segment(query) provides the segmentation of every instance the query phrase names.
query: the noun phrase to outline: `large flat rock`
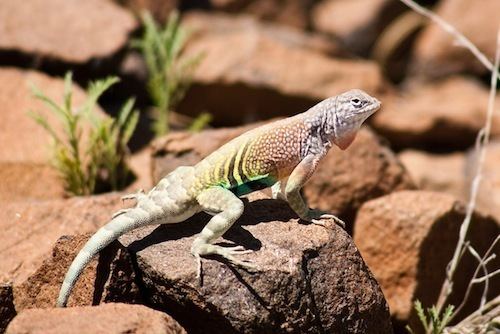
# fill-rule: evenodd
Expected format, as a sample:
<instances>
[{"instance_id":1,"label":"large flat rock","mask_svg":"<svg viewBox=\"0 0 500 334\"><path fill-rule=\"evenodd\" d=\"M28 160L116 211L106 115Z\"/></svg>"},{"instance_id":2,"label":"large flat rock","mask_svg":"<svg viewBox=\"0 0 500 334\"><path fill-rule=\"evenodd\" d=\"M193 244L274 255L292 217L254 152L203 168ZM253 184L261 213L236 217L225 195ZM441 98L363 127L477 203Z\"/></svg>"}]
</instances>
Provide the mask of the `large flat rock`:
<instances>
[{"instance_id":1,"label":"large flat rock","mask_svg":"<svg viewBox=\"0 0 500 334\"><path fill-rule=\"evenodd\" d=\"M482 168L482 178L479 192L477 198L477 208L482 212L493 215L497 221L500 221L500 146L500 139L496 139L491 141L487 147L486 154ZM464 179L468 189L472 183L477 169L478 153L476 149L471 149L466 155L466 176Z\"/></svg>"},{"instance_id":2,"label":"large flat rock","mask_svg":"<svg viewBox=\"0 0 500 334\"><path fill-rule=\"evenodd\" d=\"M489 70L478 61L468 49L456 43L456 38L437 25L428 21L428 25L417 39L414 50L414 60L412 66L415 74L430 77L445 76L451 73L464 72L470 72L478 74L486 74ZM436 13L469 39L490 59L495 58L496 37L500 20L500 0L483 0L479 2L467 0L441 0L435 9Z\"/></svg>"},{"instance_id":3,"label":"large flat rock","mask_svg":"<svg viewBox=\"0 0 500 334\"><path fill-rule=\"evenodd\" d=\"M450 76L450 77L429 83L410 83L399 95L386 99L382 109L373 116L371 124L379 133L388 139L395 148L417 147L429 148L435 150L439 147L451 149L463 149L473 145L478 131L484 126L488 105L488 88L475 80L460 76ZM493 117L491 131L494 136L500 135L500 113L496 112ZM496 110L499 110L500 98L497 97Z\"/></svg>"},{"instance_id":4,"label":"large flat rock","mask_svg":"<svg viewBox=\"0 0 500 334\"><path fill-rule=\"evenodd\" d=\"M165 334L185 334L186 332L176 321L166 314L153 310L141 305L130 305L116 303L90 307L56 308L42 310L38 309L27 310L18 315L9 326L6 333L11 334L22 334L49 333L55 334L78 333L96 334L100 333L119 334L138 334L142 333Z\"/></svg>"},{"instance_id":5,"label":"large flat rock","mask_svg":"<svg viewBox=\"0 0 500 334\"><path fill-rule=\"evenodd\" d=\"M385 27L401 10L403 5L395 1L387 0L327 0L320 1L313 7L312 14L312 23L315 29L319 31L330 35L339 40L349 49L358 53L366 54L376 39Z\"/></svg>"},{"instance_id":6,"label":"large flat rock","mask_svg":"<svg viewBox=\"0 0 500 334\"><path fill-rule=\"evenodd\" d=\"M107 247L96 256L83 271L72 292L68 301L68 306L87 306L110 302L141 303L139 288L136 283L136 274L128 251L116 241ZM66 273L71 263L92 234L83 235L63 236L55 244L51 253L46 255L43 262L32 275L23 282L14 284L13 289L13 302L17 314L25 309L37 308L54 308Z\"/></svg>"},{"instance_id":7,"label":"large flat rock","mask_svg":"<svg viewBox=\"0 0 500 334\"><path fill-rule=\"evenodd\" d=\"M121 237L120 242L127 246L135 255L147 302L153 307L167 312L180 322L190 333L298 333L302 332L315 333L327 332L346 333L360 332L381 333L392 332L387 306L377 283L364 263L352 241L345 231L330 222L330 228L299 224L287 205L256 194L246 206L243 216L219 241L224 244L238 244L255 251L241 257L256 263L258 271L251 273L214 259L203 259L203 278L201 282L196 278L196 264L190 252L191 243L207 221L207 216L199 215L182 224L138 229Z\"/></svg>"},{"instance_id":8,"label":"large flat rock","mask_svg":"<svg viewBox=\"0 0 500 334\"><path fill-rule=\"evenodd\" d=\"M401 191L366 202L359 210L354 228L354 239L363 257L380 284L389 304L392 316L399 322L404 324L411 320L414 324L418 323L413 307L413 302L418 299L426 308L435 304L445 277L446 267L452 257L458 238L460 226L465 216L465 205L449 195L441 193L425 191ZM473 216L467 239L481 256L498 235L500 230L500 224L491 217L475 212ZM470 254L465 253L454 279L453 292L449 300L450 304L458 306L462 301L469 281L478 263ZM473 289L469 301L457 320L478 308L482 289ZM490 280L489 298L500 294L500 280L498 276ZM499 267L499 260L489 263L490 272ZM493 253L498 253L500 247L498 243Z\"/></svg>"},{"instance_id":9,"label":"large flat rock","mask_svg":"<svg viewBox=\"0 0 500 334\"><path fill-rule=\"evenodd\" d=\"M446 193L453 196L458 199L466 201L468 197L469 185L466 179L468 169L465 154L461 152L445 153L441 154L409 149L399 153L398 157L406 168L419 189L424 190Z\"/></svg>"},{"instance_id":10,"label":"large flat rock","mask_svg":"<svg viewBox=\"0 0 500 334\"><path fill-rule=\"evenodd\" d=\"M118 193L96 196L40 201L7 202L1 203L2 209L0 213L0 227L4 232L0 237L0 282L10 281L17 284L23 282L39 268L45 258L51 251L54 244L61 236L94 232L111 218L112 213L123 207Z\"/></svg>"},{"instance_id":11,"label":"large flat rock","mask_svg":"<svg viewBox=\"0 0 500 334\"><path fill-rule=\"evenodd\" d=\"M379 96L386 89L386 84L376 63L370 61L335 58L317 49L325 49L326 43L317 37L295 31L263 24L251 19L219 17L198 14L186 20L186 26L199 28L192 36L186 48L186 55L204 54L204 56L194 75L193 85L177 110L191 115L206 111L213 113L215 125L233 125L258 119L266 119L277 116L289 116L303 111L320 100L340 93L352 88L362 89L375 96ZM224 25L225 29L216 29Z\"/></svg>"},{"instance_id":12,"label":"large flat rock","mask_svg":"<svg viewBox=\"0 0 500 334\"><path fill-rule=\"evenodd\" d=\"M8 57L9 53L35 59L39 62L45 60L76 64L84 64L94 60L101 60L112 56L127 45L130 33L137 27L137 23L133 16L127 11L111 1L103 0L70 1L62 0L26 0L22 1L10 0L1 0L0 5L0 56Z\"/></svg>"}]
</instances>

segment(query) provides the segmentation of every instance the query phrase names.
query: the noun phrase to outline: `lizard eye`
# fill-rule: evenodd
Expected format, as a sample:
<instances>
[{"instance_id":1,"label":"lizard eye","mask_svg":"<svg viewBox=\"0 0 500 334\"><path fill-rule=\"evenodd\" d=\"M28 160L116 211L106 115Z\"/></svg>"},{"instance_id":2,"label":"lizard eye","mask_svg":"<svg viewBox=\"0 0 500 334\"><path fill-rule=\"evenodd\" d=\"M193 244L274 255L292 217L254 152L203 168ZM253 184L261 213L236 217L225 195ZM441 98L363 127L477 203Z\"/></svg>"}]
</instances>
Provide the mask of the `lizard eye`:
<instances>
[{"instance_id":1,"label":"lizard eye","mask_svg":"<svg viewBox=\"0 0 500 334\"><path fill-rule=\"evenodd\" d=\"M355 107L358 108L362 106L362 102L361 100L357 98L354 98L350 100L351 104Z\"/></svg>"}]
</instances>

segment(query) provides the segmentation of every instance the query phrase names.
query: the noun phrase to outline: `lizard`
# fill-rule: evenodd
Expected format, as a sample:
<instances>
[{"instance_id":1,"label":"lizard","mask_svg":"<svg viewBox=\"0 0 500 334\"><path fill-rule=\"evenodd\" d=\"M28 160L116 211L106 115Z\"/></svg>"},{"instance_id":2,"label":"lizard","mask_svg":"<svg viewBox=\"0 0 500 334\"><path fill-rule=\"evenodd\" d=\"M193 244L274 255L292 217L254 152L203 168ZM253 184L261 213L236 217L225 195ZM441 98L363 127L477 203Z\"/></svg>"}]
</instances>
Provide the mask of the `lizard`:
<instances>
[{"instance_id":1,"label":"lizard","mask_svg":"<svg viewBox=\"0 0 500 334\"><path fill-rule=\"evenodd\" d=\"M64 278L56 305L64 307L77 280L85 267L102 249L125 233L145 225L168 224L181 222L201 211L211 214L211 218L192 243L191 252L196 262L198 279L201 274L201 256L219 255L230 263L250 270L255 268L252 262L238 259L238 255L253 252L240 246L224 247L214 243L242 216L244 205L240 197L254 191L271 187L273 199L284 199L299 217L308 222L322 225L325 219L333 219L341 225L345 224L334 215L308 207L299 191L313 174L318 164L334 144L344 151L351 144L363 122L382 105L377 99L358 89L353 89L322 101L305 112L255 128L231 140L193 166L180 166L161 179L148 193L140 192L124 197L135 199L137 203L132 208L120 210L86 242L71 264Z\"/></svg>"}]
</instances>

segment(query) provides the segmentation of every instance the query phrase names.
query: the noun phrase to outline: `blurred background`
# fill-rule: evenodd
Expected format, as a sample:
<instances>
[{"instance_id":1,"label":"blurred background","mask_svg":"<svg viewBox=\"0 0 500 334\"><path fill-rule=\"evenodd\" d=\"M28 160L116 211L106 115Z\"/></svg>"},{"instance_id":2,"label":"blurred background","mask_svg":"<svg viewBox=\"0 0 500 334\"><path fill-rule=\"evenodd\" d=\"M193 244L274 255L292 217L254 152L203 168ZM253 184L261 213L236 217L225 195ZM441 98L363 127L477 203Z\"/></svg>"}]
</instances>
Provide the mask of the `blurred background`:
<instances>
[{"instance_id":1,"label":"blurred background","mask_svg":"<svg viewBox=\"0 0 500 334\"><path fill-rule=\"evenodd\" d=\"M303 112L321 100L353 88L362 89L382 101L382 109L368 120L369 131L360 135L356 158L339 158L320 174L322 179L304 190L311 202L351 220L359 216L358 209L365 201L402 189L435 190L465 203L476 167L475 138L485 123L491 72L449 33L396 0L192 0L0 0L0 203L40 201L119 190L148 189L167 172L179 165L192 164L227 140L261 122ZM418 1L453 25L493 61L500 18L500 0L422 0ZM485 241L482 250L497 234L500 217L500 102L497 98L477 209L488 221L477 239ZM417 296L431 305L437 294L445 272L423 278L425 284L414 286L403 304L391 287L391 280L382 284L397 329L401 330L410 318L411 303ZM6 277L22 282L29 274L14 275L15 261L4 268ZM421 213L428 203L444 203L438 198L417 197L413 200L404 199L409 205L422 200ZM380 283L387 276L376 269L378 262L373 264L366 260ZM64 232L60 231L46 240L46 250ZM332 171L337 167L359 172L352 175ZM439 266L444 266L451 253L452 246L443 256ZM41 256L32 258L31 270L41 262ZM79 111L94 115L76 120ZM18 203L7 212L22 211ZM81 228L71 232L88 232L93 228ZM357 230L351 225L347 228L351 234ZM371 179L377 172L384 177ZM425 270L415 264L414 271ZM77 143L71 146L71 139L71 134ZM382 155L385 161L374 163ZM11 220L5 212L4 221Z\"/></svg>"}]
</instances>

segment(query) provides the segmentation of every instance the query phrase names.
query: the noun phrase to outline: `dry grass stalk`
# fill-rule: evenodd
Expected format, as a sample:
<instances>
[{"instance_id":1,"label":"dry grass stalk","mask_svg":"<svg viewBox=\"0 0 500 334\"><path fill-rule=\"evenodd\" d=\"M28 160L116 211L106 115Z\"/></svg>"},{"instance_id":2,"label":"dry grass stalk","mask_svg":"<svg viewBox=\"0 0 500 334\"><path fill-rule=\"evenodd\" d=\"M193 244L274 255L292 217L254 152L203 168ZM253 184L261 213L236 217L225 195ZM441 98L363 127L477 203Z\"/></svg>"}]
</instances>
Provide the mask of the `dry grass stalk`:
<instances>
[{"instance_id":1,"label":"dry grass stalk","mask_svg":"<svg viewBox=\"0 0 500 334\"><path fill-rule=\"evenodd\" d=\"M463 322L470 318L475 319L482 314L485 307L487 293L490 279L495 275L500 274L500 269L489 273L486 265L497 255L491 253L494 247L499 240L498 235L487 252L481 257L469 244L466 240L467 235L471 222L472 215L476 205L476 201L483 175L483 167L487 152L487 144L489 143L496 91L499 77L500 53L500 28L497 37L497 43L495 60L494 64L467 38L449 23L431 11L423 7L411 0L399 0L418 13L430 19L455 38L458 44L470 50L481 63L492 72L487 115L484 127L478 134L476 144L476 150L478 158L476 174L471 184L470 198L467 207L466 215L460 228L459 237L453 256L447 267L446 277L441 289L436 306L438 313L442 312L453 289L453 277L464 253L468 251L479 261L478 265L466 291L463 301L454 312L450 320L460 311L468 298L473 285L481 283L485 283L480 305L477 311L456 326L459 333L459 328ZM493 308L494 316L498 316L498 307ZM477 277L481 269L484 273L482 277ZM432 331L432 325L428 327ZM499 298L495 298L493 302Z\"/></svg>"}]
</instances>

